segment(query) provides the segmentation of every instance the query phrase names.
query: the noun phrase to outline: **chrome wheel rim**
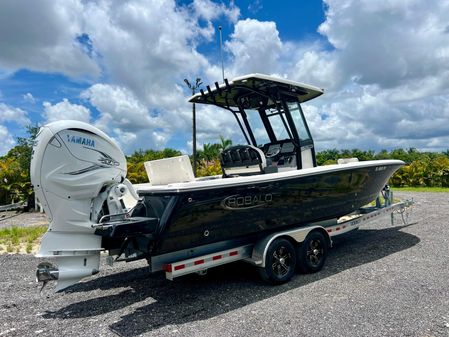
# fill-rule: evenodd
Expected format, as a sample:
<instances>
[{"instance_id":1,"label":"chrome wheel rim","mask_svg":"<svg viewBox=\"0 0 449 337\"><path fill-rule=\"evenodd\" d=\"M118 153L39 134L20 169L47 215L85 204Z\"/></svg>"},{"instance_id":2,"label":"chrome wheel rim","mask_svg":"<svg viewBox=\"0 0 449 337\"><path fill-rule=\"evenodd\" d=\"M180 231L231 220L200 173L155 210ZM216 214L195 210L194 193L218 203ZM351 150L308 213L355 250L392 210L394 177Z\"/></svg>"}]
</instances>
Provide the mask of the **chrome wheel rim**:
<instances>
[{"instance_id":1,"label":"chrome wheel rim","mask_svg":"<svg viewBox=\"0 0 449 337\"><path fill-rule=\"evenodd\" d=\"M321 262L324 255L324 247L322 241L318 239L315 239L310 241L308 246L307 249L307 259L309 263L312 267L317 267Z\"/></svg>"},{"instance_id":2,"label":"chrome wheel rim","mask_svg":"<svg viewBox=\"0 0 449 337\"><path fill-rule=\"evenodd\" d=\"M292 256L291 252L284 246L279 246L273 253L273 257L272 270L275 275L280 278L288 274L291 268Z\"/></svg>"}]
</instances>

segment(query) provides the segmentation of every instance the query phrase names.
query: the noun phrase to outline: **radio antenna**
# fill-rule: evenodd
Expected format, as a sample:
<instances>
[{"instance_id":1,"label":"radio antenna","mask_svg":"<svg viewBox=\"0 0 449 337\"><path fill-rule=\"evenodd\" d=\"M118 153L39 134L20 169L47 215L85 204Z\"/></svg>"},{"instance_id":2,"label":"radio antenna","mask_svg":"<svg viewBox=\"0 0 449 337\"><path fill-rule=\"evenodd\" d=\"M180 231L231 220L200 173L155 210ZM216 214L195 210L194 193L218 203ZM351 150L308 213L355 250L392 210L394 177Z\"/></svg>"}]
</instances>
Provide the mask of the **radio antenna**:
<instances>
[{"instance_id":1,"label":"radio antenna","mask_svg":"<svg viewBox=\"0 0 449 337\"><path fill-rule=\"evenodd\" d=\"M224 65L223 60L222 43L223 45L222 38L222 26L219 26L218 29L219 29L220 45L220 54L221 60L222 72L223 82L225 78L224 73Z\"/></svg>"}]
</instances>

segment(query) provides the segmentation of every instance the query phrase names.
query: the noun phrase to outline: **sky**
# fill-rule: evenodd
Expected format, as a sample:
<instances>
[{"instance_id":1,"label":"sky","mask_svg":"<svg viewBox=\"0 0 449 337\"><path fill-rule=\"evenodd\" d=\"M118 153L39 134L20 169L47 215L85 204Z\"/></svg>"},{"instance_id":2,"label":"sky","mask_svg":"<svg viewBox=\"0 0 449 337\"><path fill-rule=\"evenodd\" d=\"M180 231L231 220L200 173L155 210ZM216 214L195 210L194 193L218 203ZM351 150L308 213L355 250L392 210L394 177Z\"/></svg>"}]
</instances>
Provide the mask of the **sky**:
<instances>
[{"instance_id":1,"label":"sky","mask_svg":"<svg viewBox=\"0 0 449 337\"><path fill-rule=\"evenodd\" d=\"M229 1L196 0L190 1L152 0L97 1L67 0L1 0L0 8L0 155L6 154L16 143L17 137L25 137L27 125L42 125L56 120L73 119L87 122L104 131L119 143L126 155L140 149L162 149L167 146L191 154L192 123L191 104L187 102L190 92L182 80L201 78L205 85L222 80L218 27L222 25L225 77L229 79L246 74L257 72L311 84L324 89L325 95L303 104L303 108L318 150L337 148L373 150L416 147L421 150L446 151L449 147L449 0L294 0L272 1L253 0ZM218 141L221 135L238 143L243 141L235 119L227 111L212 107L197 105L197 146Z\"/></svg>"}]
</instances>

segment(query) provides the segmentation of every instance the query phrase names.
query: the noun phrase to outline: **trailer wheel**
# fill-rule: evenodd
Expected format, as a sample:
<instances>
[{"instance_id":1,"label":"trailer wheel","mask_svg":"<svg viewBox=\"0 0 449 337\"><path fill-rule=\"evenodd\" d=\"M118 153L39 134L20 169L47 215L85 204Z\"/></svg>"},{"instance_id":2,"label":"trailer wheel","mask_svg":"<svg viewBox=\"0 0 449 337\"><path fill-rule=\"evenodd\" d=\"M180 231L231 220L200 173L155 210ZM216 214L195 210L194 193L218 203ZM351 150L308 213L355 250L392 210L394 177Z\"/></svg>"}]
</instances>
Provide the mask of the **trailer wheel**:
<instances>
[{"instance_id":1,"label":"trailer wheel","mask_svg":"<svg viewBox=\"0 0 449 337\"><path fill-rule=\"evenodd\" d=\"M258 268L261 278L265 281L272 284L281 284L289 281L295 272L296 264L296 256L295 249L291 242L285 239L280 238L273 241L268 248L265 260L265 267Z\"/></svg>"},{"instance_id":2,"label":"trailer wheel","mask_svg":"<svg viewBox=\"0 0 449 337\"><path fill-rule=\"evenodd\" d=\"M328 248L328 244L326 239L322 233L317 231L314 231L309 234L303 242L298 248L297 252L298 266L299 270L303 273L312 273L317 272L323 268L327 255Z\"/></svg>"}]
</instances>

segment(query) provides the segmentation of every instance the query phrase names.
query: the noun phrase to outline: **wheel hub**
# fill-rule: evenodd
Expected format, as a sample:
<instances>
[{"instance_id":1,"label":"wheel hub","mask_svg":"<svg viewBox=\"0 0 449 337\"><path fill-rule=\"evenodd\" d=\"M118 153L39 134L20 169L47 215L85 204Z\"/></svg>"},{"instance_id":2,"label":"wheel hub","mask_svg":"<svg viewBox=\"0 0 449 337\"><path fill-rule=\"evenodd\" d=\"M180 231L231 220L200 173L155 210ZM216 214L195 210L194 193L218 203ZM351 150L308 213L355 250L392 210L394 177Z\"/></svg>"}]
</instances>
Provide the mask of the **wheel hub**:
<instances>
[{"instance_id":1,"label":"wheel hub","mask_svg":"<svg viewBox=\"0 0 449 337\"><path fill-rule=\"evenodd\" d=\"M308 258L311 264L316 265L320 263L322 257L323 251L322 247L321 246L321 242L318 240L312 240L309 245L309 249L307 253Z\"/></svg>"}]
</instances>

